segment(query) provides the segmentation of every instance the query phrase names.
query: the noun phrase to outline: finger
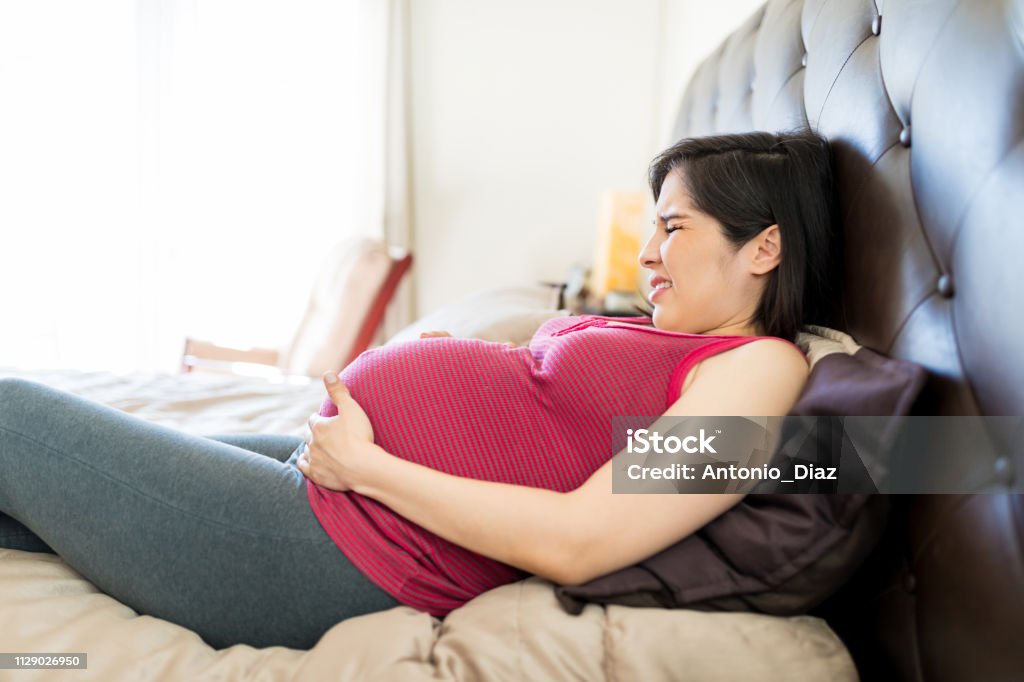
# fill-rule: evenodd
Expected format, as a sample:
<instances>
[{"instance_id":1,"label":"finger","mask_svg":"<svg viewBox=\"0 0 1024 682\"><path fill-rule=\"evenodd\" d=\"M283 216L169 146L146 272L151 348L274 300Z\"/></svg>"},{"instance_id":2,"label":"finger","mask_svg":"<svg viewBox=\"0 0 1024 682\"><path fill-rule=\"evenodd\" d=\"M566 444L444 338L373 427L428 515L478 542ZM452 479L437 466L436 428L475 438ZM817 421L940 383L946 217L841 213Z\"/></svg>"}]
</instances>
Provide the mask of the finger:
<instances>
[{"instance_id":1,"label":"finger","mask_svg":"<svg viewBox=\"0 0 1024 682\"><path fill-rule=\"evenodd\" d=\"M328 389L337 386L341 383L339 379L338 373L332 370L332 371L325 372L322 376L324 382Z\"/></svg>"},{"instance_id":2,"label":"finger","mask_svg":"<svg viewBox=\"0 0 1024 682\"><path fill-rule=\"evenodd\" d=\"M313 482L313 483L317 483L314 472L310 468L307 462L297 462L297 467L302 475L307 479Z\"/></svg>"},{"instance_id":3,"label":"finger","mask_svg":"<svg viewBox=\"0 0 1024 682\"><path fill-rule=\"evenodd\" d=\"M338 416L333 418L328 417L324 417L314 412L309 418L307 424L310 435L310 444L314 438L317 437L318 431L322 431L327 423L328 423L333 419L340 419L341 415L340 410ZM332 399L336 406L340 398Z\"/></svg>"},{"instance_id":4,"label":"finger","mask_svg":"<svg viewBox=\"0 0 1024 682\"><path fill-rule=\"evenodd\" d=\"M322 378L329 391L337 386L342 385L336 372L330 371L323 374Z\"/></svg>"},{"instance_id":5,"label":"finger","mask_svg":"<svg viewBox=\"0 0 1024 682\"><path fill-rule=\"evenodd\" d=\"M343 401L349 397L349 392L346 386L339 380L338 380L333 383L327 382L327 374L324 378L325 385L329 395L336 406L340 405L339 401Z\"/></svg>"}]
</instances>

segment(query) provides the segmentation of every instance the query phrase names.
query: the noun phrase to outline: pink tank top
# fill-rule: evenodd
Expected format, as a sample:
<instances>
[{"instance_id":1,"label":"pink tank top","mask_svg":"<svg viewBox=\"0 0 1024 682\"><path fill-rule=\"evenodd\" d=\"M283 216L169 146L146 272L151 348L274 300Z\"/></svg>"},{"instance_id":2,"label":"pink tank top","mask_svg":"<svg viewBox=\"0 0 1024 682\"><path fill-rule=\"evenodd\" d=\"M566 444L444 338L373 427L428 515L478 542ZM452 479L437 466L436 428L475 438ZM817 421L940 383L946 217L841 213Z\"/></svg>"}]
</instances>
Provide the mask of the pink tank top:
<instances>
[{"instance_id":1,"label":"pink tank top","mask_svg":"<svg viewBox=\"0 0 1024 682\"><path fill-rule=\"evenodd\" d=\"M578 487L625 444L612 441L612 416L660 415L679 397L686 374L699 360L763 337L694 335L655 329L648 317L619 318L584 315L554 318L539 327L528 347L515 348L474 339L438 338L400 342L364 352L339 375L370 419L377 443L392 455L458 476L564 491ZM307 481L307 493L314 513L330 537L359 570L398 601L440 617L489 589L524 578L527 573L456 545L420 527L372 499L355 493L331 491ZM319 414L335 417L337 407L327 398Z\"/></svg>"}]
</instances>

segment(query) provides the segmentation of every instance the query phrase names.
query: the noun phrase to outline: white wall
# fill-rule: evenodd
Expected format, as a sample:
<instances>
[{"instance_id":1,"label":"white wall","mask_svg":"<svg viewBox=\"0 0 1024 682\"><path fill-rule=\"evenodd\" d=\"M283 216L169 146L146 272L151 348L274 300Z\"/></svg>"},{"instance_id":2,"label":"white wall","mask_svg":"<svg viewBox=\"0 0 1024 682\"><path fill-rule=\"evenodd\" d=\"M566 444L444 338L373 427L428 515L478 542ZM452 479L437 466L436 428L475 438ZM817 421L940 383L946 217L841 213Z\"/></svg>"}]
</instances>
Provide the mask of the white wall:
<instances>
[{"instance_id":1,"label":"white wall","mask_svg":"<svg viewBox=\"0 0 1024 682\"><path fill-rule=\"evenodd\" d=\"M700 59L760 4L760 0L722 0L713 4L683 0L523 0L519 1L411 0L410 5L411 110L413 209L415 235L417 312L423 314L471 289L562 279L573 262L590 263L601 191L609 189L644 190L647 163L665 143L681 88Z\"/></svg>"},{"instance_id":2,"label":"white wall","mask_svg":"<svg viewBox=\"0 0 1024 682\"><path fill-rule=\"evenodd\" d=\"M689 0L664 0L662 7L662 19L660 29L662 48L661 52L663 68L660 84L659 138L663 147L671 143L670 138L679 101L687 84L695 69L705 57L715 50L729 35L763 4L766 0L716 0L712 2L693 2Z\"/></svg>"},{"instance_id":3,"label":"white wall","mask_svg":"<svg viewBox=\"0 0 1024 682\"><path fill-rule=\"evenodd\" d=\"M469 289L561 278L572 261L589 261L600 193L603 188L642 188L654 121L657 0L525 0L517 2L480 2L476 0L412 0L411 11L413 182L418 309L421 314Z\"/></svg>"}]
</instances>

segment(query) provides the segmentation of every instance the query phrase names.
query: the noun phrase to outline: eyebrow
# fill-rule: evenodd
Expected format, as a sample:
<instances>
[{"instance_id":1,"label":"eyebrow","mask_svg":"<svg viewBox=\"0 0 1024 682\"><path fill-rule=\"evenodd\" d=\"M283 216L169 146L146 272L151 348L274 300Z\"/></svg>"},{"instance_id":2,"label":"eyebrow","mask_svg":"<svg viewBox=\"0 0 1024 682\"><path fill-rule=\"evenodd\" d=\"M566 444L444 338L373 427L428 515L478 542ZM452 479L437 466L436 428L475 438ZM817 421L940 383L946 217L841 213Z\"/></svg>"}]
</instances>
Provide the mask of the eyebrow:
<instances>
[{"instance_id":1,"label":"eyebrow","mask_svg":"<svg viewBox=\"0 0 1024 682\"><path fill-rule=\"evenodd\" d=\"M658 216L663 222L667 222L671 220L683 218L693 218L690 214L684 211L679 213L671 213L659 216Z\"/></svg>"}]
</instances>

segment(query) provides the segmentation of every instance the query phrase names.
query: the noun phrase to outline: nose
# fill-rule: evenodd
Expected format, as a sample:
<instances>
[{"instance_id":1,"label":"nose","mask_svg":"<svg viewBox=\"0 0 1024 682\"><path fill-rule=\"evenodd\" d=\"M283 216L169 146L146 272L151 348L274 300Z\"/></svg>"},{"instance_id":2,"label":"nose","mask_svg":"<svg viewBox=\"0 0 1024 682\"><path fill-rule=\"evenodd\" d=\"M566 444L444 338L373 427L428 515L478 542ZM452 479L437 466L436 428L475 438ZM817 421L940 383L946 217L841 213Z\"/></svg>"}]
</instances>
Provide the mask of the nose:
<instances>
[{"instance_id":1,"label":"nose","mask_svg":"<svg viewBox=\"0 0 1024 682\"><path fill-rule=\"evenodd\" d=\"M648 269L652 268L660 262L660 254L657 242L658 232L656 228L655 231L641 250L638 257L638 261L641 267Z\"/></svg>"}]
</instances>

